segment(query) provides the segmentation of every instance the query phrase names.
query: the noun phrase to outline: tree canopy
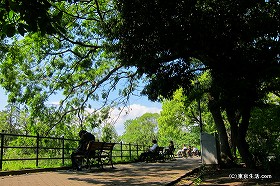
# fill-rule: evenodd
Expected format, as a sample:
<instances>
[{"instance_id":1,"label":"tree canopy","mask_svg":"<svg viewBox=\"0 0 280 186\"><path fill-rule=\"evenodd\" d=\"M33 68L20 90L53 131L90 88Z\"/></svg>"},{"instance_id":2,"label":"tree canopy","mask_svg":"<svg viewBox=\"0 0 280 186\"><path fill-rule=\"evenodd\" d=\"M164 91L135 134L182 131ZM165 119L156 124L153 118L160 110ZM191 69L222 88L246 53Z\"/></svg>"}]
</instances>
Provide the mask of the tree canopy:
<instances>
[{"instance_id":1,"label":"tree canopy","mask_svg":"<svg viewBox=\"0 0 280 186\"><path fill-rule=\"evenodd\" d=\"M46 33L50 34L55 33L60 30L61 32L63 29L60 24L63 12L53 8L53 6L57 0L46 0L36 1L14 0L0 0L0 28L1 39L7 36L11 37L18 33L24 36L25 33L30 32L35 32L40 31L42 35L46 34ZM67 1L72 3L72 0Z\"/></svg>"},{"instance_id":2,"label":"tree canopy","mask_svg":"<svg viewBox=\"0 0 280 186\"><path fill-rule=\"evenodd\" d=\"M1 41L1 67L0 83L9 93L9 102L18 102L32 108L31 115L48 119L44 113L49 112L49 108L45 104L51 95L62 92L64 98L52 113L62 114L52 123L59 123L70 111L81 116L86 108L94 107L95 101L103 100L104 104L114 104L118 102L126 102L131 94L137 87L141 77L145 77L148 83L142 91L152 100L157 100L162 97L170 99L178 88L182 88L188 97L194 93L195 83L205 72L209 72L209 83L201 82L201 87L198 96L208 96L208 107L213 116L220 139L222 153L227 160L233 160L223 115L224 111L230 125L232 150L237 147L245 162L249 166L253 166L252 157L246 139L252 109L259 106L266 98L267 94L272 92L279 97L279 82L280 66L279 61L280 5L278 0L230 0L210 1L176 0L170 1L144 0L92 1L88 3L78 3L48 0L40 1L2 0L0 10L2 17L0 22L2 26L1 35L13 38ZM115 90L118 83L122 82L125 78L124 88L118 91L123 98L116 100L109 100L109 93ZM34 7L35 11L29 7Z\"/></svg>"},{"instance_id":3,"label":"tree canopy","mask_svg":"<svg viewBox=\"0 0 280 186\"><path fill-rule=\"evenodd\" d=\"M166 146L169 144L169 141L172 141L181 148L182 145L185 144L193 146L194 145L200 145L199 134L199 120L197 116L196 112L192 112L198 108L191 105L186 106L187 98L183 94L183 89L179 89L174 92L173 98L169 100L165 98L162 102L162 110L158 119L158 134L160 142Z\"/></svg>"},{"instance_id":4,"label":"tree canopy","mask_svg":"<svg viewBox=\"0 0 280 186\"><path fill-rule=\"evenodd\" d=\"M116 104L126 104L130 95L138 84L140 78L133 69L125 68L119 63L113 53L106 49L113 46L111 42L104 37L102 31L106 28L110 18L115 15L115 11L112 7L112 1L93 1L89 3L68 3L64 1L59 2L55 1L48 1L52 4L46 11L49 13L61 13L59 23L63 30L56 28L55 32L47 33L44 34L39 28L38 32L26 32L23 38L17 34L8 40L4 40L2 46L5 50L0 55L1 60L0 69L1 69L0 82L2 86L8 93L8 101L14 103L19 103L28 107L31 115L35 118L38 117L53 126L63 121L69 112L80 117L86 113L85 109L89 109L93 108L97 111L106 105L116 106ZM50 105L48 101L50 97L57 94L62 95L62 99L58 105ZM60 117L50 117L45 113L48 113L51 106L54 106L51 111L52 115L60 115ZM42 19L46 21L43 17L49 17L51 14L42 15ZM45 24L43 20L38 20L41 26ZM116 97L108 97L113 91ZM19 14L20 19L25 19L24 15ZM124 85L117 88L117 84Z\"/></svg>"},{"instance_id":5,"label":"tree canopy","mask_svg":"<svg viewBox=\"0 0 280 186\"><path fill-rule=\"evenodd\" d=\"M247 166L254 166L245 139L249 123L250 113L253 107L257 106L258 102L269 92L279 93L279 51L280 5L278 1L267 1L263 0L253 1L228 0L224 1L184 1L180 0L168 1L153 1L121 0L116 3L121 17L121 24L116 35L119 40L118 53L124 65L137 67L139 73L146 73L149 78L149 83L143 91L151 99L156 100L159 96L170 97L177 88L183 87L188 95L193 87L192 81L204 70L209 69L211 77L212 84L208 90L209 100L209 107L215 120L222 144L221 149L226 159L232 159L227 138L226 130L221 115L221 110L226 110L231 129L233 144L237 146Z\"/></svg>"},{"instance_id":6,"label":"tree canopy","mask_svg":"<svg viewBox=\"0 0 280 186\"><path fill-rule=\"evenodd\" d=\"M126 142L127 143L135 143L147 145L151 145L152 140L157 139L157 127L158 123L157 120L159 116L159 114L155 113L147 113L135 119L131 120L127 120L124 124L125 130L124 134L120 137L122 141Z\"/></svg>"}]
</instances>

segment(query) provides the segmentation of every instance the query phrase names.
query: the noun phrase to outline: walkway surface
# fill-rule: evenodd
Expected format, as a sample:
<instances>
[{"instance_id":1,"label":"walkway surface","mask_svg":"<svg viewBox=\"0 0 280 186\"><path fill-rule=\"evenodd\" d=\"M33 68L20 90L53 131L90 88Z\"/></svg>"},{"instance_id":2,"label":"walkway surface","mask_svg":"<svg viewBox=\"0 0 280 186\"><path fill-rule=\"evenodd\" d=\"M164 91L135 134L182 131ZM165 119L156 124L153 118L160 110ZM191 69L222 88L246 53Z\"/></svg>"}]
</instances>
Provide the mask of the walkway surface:
<instances>
[{"instance_id":1,"label":"walkway surface","mask_svg":"<svg viewBox=\"0 0 280 186\"><path fill-rule=\"evenodd\" d=\"M105 167L105 170L100 170L96 168L92 168L91 170L85 170L77 172L78 171L63 170L48 172L29 173L29 174L9 176L0 176L0 186L86 186L90 185L103 186L111 185L118 186L141 185L152 186L165 185L170 183L178 179L199 166L201 162L200 159L195 157L186 159L180 158L176 160L172 161L168 161L161 163L147 163L143 162L126 164L118 164L114 165L115 169L109 167Z\"/></svg>"}]
</instances>

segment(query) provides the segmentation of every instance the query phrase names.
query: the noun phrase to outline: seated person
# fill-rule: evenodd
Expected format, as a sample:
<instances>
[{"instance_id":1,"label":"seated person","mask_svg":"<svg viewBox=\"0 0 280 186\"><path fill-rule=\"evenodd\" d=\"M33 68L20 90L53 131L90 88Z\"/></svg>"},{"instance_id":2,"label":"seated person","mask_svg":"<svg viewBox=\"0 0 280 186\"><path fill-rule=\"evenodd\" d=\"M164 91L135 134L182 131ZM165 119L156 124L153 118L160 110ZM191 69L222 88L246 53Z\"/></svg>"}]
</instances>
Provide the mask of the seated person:
<instances>
[{"instance_id":1,"label":"seated person","mask_svg":"<svg viewBox=\"0 0 280 186\"><path fill-rule=\"evenodd\" d=\"M187 149L187 151L186 155L190 157L192 157L192 147L189 145Z\"/></svg>"},{"instance_id":2,"label":"seated person","mask_svg":"<svg viewBox=\"0 0 280 186\"><path fill-rule=\"evenodd\" d=\"M199 152L197 148L195 147L193 147L192 152L193 156L199 156Z\"/></svg>"},{"instance_id":3,"label":"seated person","mask_svg":"<svg viewBox=\"0 0 280 186\"><path fill-rule=\"evenodd\" d=\"M180 157L181 157L186 153L187 149L186 145L184 144L183 143L183 148L177 151L177 156Z\"/></svg>"},{"instance_id":4,"label":"seated person","mask_svg":"<svg viewBox=\"0 0 280 186\"><path fill-rule=\"evenodd\" d=\"M141 153L141 154L138 159L137 161L144 161L148 158L147 157L153 154L158 146L157 141L158 140L152 140L153 146L150 148L145 152Z\"/></svg>"},{"instance_id":5,"label":"seated person","mask_svg":"<svg viewBox=\"0 0 280 186\"><path fill-rule=\"evenodd\" d=\"M71 154L72 168L74 169L81 170L81 167L77 161L78 160L74 157L77 155L85 155L88 143L91 141L94 141L95 139L94 135L93 135L90 133L84 130L81 130L79 133L80 140L79 141L79 145L75 151Z\"/></svg>"},{"instance_id":6,"label":"seated person","mask_svg":"<svg viewBox=\"0 0 280 186\"><path fill-rule=\"evenodd\" d=\"M166 152L166 154L171 155L173 155L175 149L173 141L170 141L168 148Z\"/></svg>"}]
</instances>

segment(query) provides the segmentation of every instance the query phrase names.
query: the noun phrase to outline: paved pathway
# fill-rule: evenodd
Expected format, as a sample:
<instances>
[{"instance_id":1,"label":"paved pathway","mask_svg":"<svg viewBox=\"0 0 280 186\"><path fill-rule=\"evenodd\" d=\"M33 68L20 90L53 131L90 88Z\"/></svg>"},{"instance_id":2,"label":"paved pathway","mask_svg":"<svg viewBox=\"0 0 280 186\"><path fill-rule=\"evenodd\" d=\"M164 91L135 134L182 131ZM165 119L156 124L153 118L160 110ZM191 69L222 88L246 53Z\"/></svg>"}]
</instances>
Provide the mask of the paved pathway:
<instances>
[{"instance_id":1,"label":"paved pathway","mask_svg":"<svg viewBox=\"0 0 280 186\"><path fill-rule=\"evenodd\" d=\"M165 185L171 182L176 180L192 170L198 167L201 163L200 158L193 158L183 159L181 158L174 161L169 161L162 163L145 163L145 162L126 164L118 164L114 165L116 169L112 169L109 167L105 167L105 170L102 171L96 168L92 168L90 171L86 170L78 172L76 171L62 170L49 172L31 173L22 175L6 176L0 176L0 186L86 186L90 185L103 186L111 185L128 186L140 185L153 186L158 186Z\"/></svg>"}]
</instances>

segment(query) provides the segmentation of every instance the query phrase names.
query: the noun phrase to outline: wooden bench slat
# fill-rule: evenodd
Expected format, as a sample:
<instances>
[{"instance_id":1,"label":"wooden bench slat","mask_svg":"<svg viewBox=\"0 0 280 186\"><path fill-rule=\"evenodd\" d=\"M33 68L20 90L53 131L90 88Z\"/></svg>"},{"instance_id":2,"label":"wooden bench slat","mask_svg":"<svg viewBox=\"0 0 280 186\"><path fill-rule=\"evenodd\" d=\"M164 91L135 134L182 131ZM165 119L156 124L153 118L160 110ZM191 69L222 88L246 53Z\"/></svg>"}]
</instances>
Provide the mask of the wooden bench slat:
<instances>
[{"instance_id":1,"label":"wooden bench slat","mask_svg":"<svg viewBox=\"0 0 280 186\"><path fill-rule=\"evenodd\" d=\"M83 158L83 156L86 160L87 165L90 170L92 160L96 160L98 165L103 169L103 165L105 162L105 158L107 162L111 164L112 168L115 168L113 167L112 156L112 151L116 143L98 142L94 141L90 141L88 145L87 146L87 151L85 155L84 156L78 155L74 157L79 158Z\"/></svg>"},{"instance_id":2,"label":"wooden bench slat","mask_svg":"<svg viewBox=\"0 0 280 186\"><path fill-rule=\"evenodd\" d=\"M157 147L155 151L148 156L146 161L156 161L160 160L161 161L165 161L164 155L165 157L164 151L164 147Z\"/></svg>"}]
</instances>

